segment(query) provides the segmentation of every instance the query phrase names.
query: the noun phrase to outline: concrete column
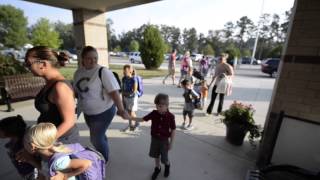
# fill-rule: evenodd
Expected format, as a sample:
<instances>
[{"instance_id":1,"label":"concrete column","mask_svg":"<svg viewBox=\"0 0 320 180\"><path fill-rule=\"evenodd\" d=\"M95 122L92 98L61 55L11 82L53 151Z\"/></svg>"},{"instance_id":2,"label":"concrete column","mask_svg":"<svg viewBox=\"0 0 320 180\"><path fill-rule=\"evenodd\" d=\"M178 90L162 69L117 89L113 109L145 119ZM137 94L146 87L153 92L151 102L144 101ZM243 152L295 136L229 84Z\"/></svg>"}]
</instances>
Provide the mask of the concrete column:
<instances>
[{"instance_id":1,"label":"concrete column","mask_svg":"<svg viewBox=\"0 0 320 180\"><path fill-rule=\"evenodd\" d=\"M98 64L105 65L103 66L108 66L108 48L107 39L106 18L104 12L87 10L81 9L72 9L73 14L74 28L74 32L79 60L81 61L80 53L82 48L89 45L95 47L98 52Z\"/></svg>"},{"instance_id":2,"label":"concrete column","mask_svg":"<svg viewBox=\"0 0 320 180\"><path fill-rule=\"evenodd\" d=\"M281 60L279 72L280 72L279 77L277 78L265 125L264 134L260 148L257 164L259 166L264 166L269 160L271 156L276 129L278 118L280 111L284 111L286 115L288 115L313 121L320 122L320 49L320 0L296 0L293 11L286 43L284 50L284 55Z\"/></svg>"}]
</instances>

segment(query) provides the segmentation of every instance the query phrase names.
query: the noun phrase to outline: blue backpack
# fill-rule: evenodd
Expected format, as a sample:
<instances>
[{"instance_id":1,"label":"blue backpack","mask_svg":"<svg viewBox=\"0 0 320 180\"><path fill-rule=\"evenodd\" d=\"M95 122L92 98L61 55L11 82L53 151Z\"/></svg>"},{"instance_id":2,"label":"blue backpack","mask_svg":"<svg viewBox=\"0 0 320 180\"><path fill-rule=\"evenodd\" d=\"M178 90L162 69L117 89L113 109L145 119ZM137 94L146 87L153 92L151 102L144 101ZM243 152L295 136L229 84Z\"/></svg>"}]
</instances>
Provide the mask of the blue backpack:
<instances>
[{"instance_id":1,"label":"blue backpack","mask_svg":"<svg viewBox=\"0 0 320 180\"><path fill-rule=\"evenodd\" d=\"M71 159L81 159L90 160L92 163L91 167L89 167L86 171L76 177L80 180L93 180L93 179L97 180L101 180L105 179L105 161L102 155L98 152L92 148L88 147L84 148L83 146L78 143L74 143L76 144L72 144L64 145L71 150L73 151L69 153L56 153L50 158L49 163L48 163L50 176L54 176L57 173L53 170L53 166L58 159L60 158L68 155Z\"/></svg>"},{"instance_id":2,"label":"blue backpack","mask_svg":"<svg viewBox=\"0 0 320 180\"><path fill-rule=\"evenodd\" d=\"M141 76L135 75L136 81L137 79L138 87L138 97L141 97L143 94L144 90L142 78Z\"/></svg>"}]
</instances>

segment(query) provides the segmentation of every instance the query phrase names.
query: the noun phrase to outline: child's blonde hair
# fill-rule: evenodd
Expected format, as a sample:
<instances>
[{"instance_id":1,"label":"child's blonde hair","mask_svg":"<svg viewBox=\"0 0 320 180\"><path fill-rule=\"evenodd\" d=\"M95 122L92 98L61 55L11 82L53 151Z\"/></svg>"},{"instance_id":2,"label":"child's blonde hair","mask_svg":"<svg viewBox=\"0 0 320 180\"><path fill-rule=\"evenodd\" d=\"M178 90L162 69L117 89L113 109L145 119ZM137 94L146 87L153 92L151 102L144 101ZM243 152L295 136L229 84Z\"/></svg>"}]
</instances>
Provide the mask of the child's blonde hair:
<instances>
[{"instance_id":1,"label":"child's blonde hair","mask_svg":"<svg viewBox=\"0 0 320 180\"><path fill-rule=\"evenodd\" d=\"M54 124L50 123L40 123L38 124L33 126L28 129L25 135L24 140L25 147L27 147L31 145L38 149L49 149L53 151L54 152L66 153L70 152L70 150L61 144L56 143L57 138L57 129Z\"/></svg>"}]
</instances>

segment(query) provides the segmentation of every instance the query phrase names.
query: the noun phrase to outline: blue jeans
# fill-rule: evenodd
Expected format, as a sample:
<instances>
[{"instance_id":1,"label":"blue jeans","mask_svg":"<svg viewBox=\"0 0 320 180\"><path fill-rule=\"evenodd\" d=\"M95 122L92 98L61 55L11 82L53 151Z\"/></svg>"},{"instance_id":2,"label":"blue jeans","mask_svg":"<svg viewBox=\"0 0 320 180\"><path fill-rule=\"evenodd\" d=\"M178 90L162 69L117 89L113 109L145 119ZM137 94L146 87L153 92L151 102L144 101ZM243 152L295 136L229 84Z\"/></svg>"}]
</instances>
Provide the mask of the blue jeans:
<instances>
[{"instance_id":1,"label":"blue jeans","mask_svg":"<svg viewBox=\"0 0 320 180\"><path fill-rule=\"evenodd\" d=\"M116 112L116 109L114 104L112 107L108 109L104 112L96 115L88 115L84 114L85 121L88 126L90 130L90 138L91 142L96 149L98 151L103 155L107 163L108 159L109 151L108 140L106 134L106 132Z\"/></svg>"}]
</instances>

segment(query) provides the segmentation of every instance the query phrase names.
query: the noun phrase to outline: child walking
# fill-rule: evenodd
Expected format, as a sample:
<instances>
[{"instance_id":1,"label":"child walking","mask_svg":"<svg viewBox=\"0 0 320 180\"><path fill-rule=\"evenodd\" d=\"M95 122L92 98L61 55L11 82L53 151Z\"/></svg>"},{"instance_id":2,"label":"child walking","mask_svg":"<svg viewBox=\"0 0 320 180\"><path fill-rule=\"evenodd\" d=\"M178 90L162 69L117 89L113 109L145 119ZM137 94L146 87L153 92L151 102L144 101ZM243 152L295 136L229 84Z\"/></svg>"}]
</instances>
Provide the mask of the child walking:
<instances>
[{"instance_id":1,"label":"child walking","mask_svg":"<svg viewBox=\"0 0 320 180\"><path fill-rule=\"evenodd\" d=\"M24 146L27 151L32 154L41 157L41 161L34 165L39 169L39 173L46 179L59 179L76 180L76 176L81 174L91 167L93 161L82 159L71 159L68 153L73 151L66 146L56 143L57 130L54 124L50 123L40 123L33 126L26 132L24 139ZM51 164L53 156L60 154L66 154L65 156L61 156L57 159ZM102 178L98 177L99 180ZM54 173L56 175L51 175Z\"/></svg>"},{"instance_id":2,"label":"child walking","mask_svg":"<svg viewBox=\"0 0 320 180\"><path fill-rule=\"evenodd\" d=\"M122 79L122 85L121 89L122 93L122 98L124 109L128 112L132 119L136 117L136 112L138 108L138 96L137 92L138 88L138 84L137 80L134 76L134 70L131 65L124 65L123 69L123 73L124 77ZM129 120L129 125L122 131L126 131L125 132L129 130L131 131L135 131L138 127L140 122L136 122L134 126L131 120Z\"/></svg>"},{"instance_id":3,"label":"child walking","mask_svg":"<svg viewBox=\"0 0 320 180\"><path fill-rule=\"evenodd\" d=\"M193 129L192 123L192 119L194 115L194 111L195 107L193 101L193 99L198 99L200 98L198 94L193 90L191 82L188 80L186 79L182 81L182 83L184 90L183 96L185 100L185 102L183 110L183 120L184 120L182 125L182 129L186 129L189 130ZM186 126L186 118L187 114L189 118L189 123L187 127Z\"/></svg>"},{"instance_id":4,"label":"child walking","mask_svg":"<svg viewBox=\"0 0 320 180\"><path fill-rule=\"evenodd\" d=\"M133 118L133 120L142 122L143 121L147 121L151 120L151 143L150 147L149 156L155 159L155 167L154 171L152 175L152 180L156 179L161 171L160 160L165 166L164 177L168 177L170 173L170 163L168 155L168 151L172 149L173 144L175 136L175 131L176 127L174 114L170 113L168 108L169 106L169 95L160 93L155 96L154 102L156 106L156 110L154 110L147 115L142 118Z\"/></svg>"},{"instance_id":5,"label":"child walking","mask_svg":"<svg viewBox=\"0 0 320 180\"><path fill-rule=\"evenodd\" d=\"M201 91L200 89L201 95L201 109L204 109L205 107L208 95L208 87L207 82L206 80L202 80L201 83Z\"/></svg>"},{"instance_id":6,"label":"child walking","mask_svg":"<svg viewBox=\"0 0 320 180\"><path fill-rule=\"evenodd\" d=\"M0 121L0 138L9 138L9 142L4 146L8 149L8 155L11 160L11 161L21 177L25 180L35 180L36 178L35 167L28 163L24 162L18 162L18 160L16 160L16 153L20 152L23 148L23 137L27 126L22 117L22 116L18 115L17 116L13 116L5 118Z\"/></svg>"}]
</instances>

